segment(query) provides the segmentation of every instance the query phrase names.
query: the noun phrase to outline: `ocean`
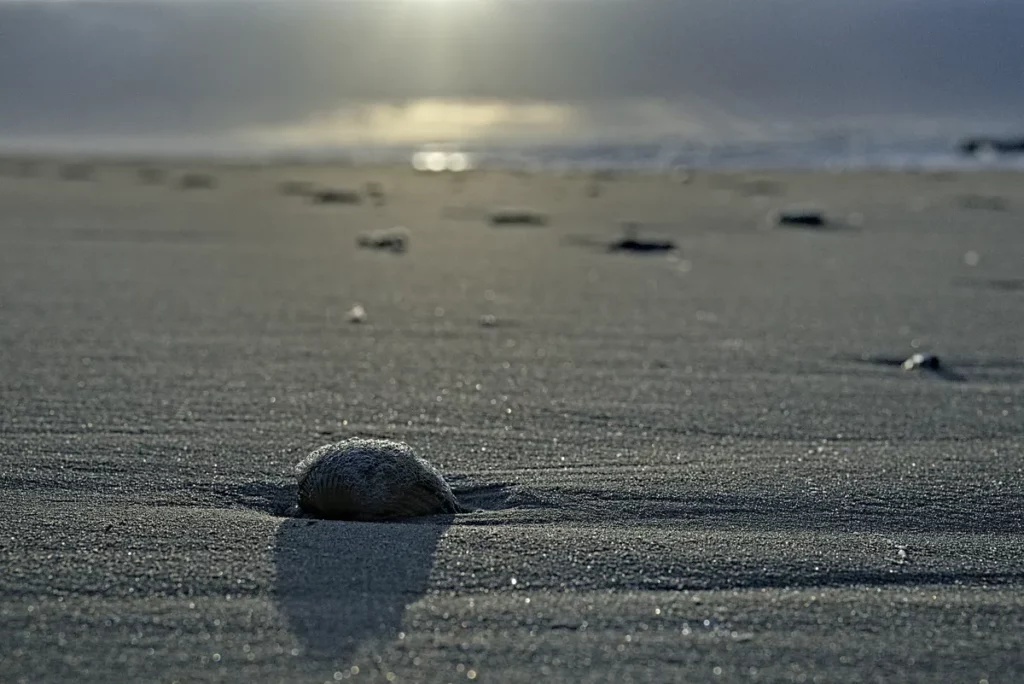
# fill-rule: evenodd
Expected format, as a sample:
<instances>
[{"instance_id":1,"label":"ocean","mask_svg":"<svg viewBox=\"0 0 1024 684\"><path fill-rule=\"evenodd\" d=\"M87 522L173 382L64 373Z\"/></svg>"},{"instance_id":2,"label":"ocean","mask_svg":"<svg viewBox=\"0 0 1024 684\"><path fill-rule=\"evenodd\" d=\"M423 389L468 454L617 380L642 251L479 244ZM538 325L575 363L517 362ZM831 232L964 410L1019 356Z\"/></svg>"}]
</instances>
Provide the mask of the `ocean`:
<instances>
[{"instance_id":1,"label":"ocean","mask_svg":"<svg viewBox=\"0 0 1024 684\"><path fill-rule=\"evenodd\" d=\"M279 145L239 140L230 136L199 138L195 137L46 139L0 139L0 153L9 156L80 156L93 158L206 159L221 162L255 163L413 165L426 155L444 155L458 159L456 169L440 166L435 170L464 170L486 168L552 172L603 170L637 171L736 170L768 169L783 170L1024 170L1024 155L964 154L956 147L963 138L951 135L906 137L878 134L832 132L787 139L702 141L671 138L656 140L615 140L556 142L461 141L391 144L350 144L334 141L301 145Z\"/></svg>"}]
</instances>

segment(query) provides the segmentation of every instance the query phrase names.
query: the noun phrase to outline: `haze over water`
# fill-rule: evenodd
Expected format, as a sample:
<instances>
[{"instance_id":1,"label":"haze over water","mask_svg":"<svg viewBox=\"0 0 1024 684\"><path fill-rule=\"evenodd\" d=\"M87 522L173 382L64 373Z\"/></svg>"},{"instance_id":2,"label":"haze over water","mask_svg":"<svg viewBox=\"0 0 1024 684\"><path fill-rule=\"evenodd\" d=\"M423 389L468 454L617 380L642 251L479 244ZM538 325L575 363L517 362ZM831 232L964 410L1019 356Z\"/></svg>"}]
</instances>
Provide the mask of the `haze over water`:
<instances>
[{"instance_id":1,"label":"haze over water","mask_svg":"<svg viewBox=\"0 0 1024 684\"><path fill-rule=\"evenodd\" d=\"M964 134L1024 131L1022 82L1024 6L1014 0L730 0L398 0L251 2L240 0L52 1L0 2L0 148L14 150L330 155L342 151L395 150L437 141L548 152L545 159L626 149L654 163L751 161L813 163L836 157L880 161L946 154L951 140Z\"/></svg>"}]
</instances>

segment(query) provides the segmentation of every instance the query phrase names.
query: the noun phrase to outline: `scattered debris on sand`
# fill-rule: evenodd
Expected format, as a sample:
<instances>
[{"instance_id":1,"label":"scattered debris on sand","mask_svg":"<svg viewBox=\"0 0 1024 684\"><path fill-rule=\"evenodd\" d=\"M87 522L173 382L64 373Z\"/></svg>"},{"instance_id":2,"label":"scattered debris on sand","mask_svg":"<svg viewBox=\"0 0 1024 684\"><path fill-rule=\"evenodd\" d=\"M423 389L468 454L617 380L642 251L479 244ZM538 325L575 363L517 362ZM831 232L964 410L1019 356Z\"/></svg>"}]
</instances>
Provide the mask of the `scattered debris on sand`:
<instances>
[{"instance_id":1,"label":"scattered debris on sand","mask_svg":"<svg viewBox=\"0 0 1024 684\"><path fill-rule=\"evenodd\" d=\"M527 209L508 208L492 211L490 215L490 223L493 225L513 225L536 226L544 226L548 224L548 219L544 214Z\"/></svg>"},{"instance_id":2,"label":"scattered debris on sand","mask_svg":"<svg viewBox=\"0 0 1024 684\"><path fill-rule=\"evenodd\" d=\"M620 251L638 253L661 253L676 250L676 244L670 239L652 239L640 237L640 224L635 222L624 222L622 226L623 237L608 244L608 250L614 252Z\"/></svg>"},{"instance_id":3,"label":"scattered debris on sand","mask_svg":"<svg viewBox=\"0 0 1024 684\"><path fill-rule=\"evenodd\" d=\"M675 250L676 246L674 242L670 240L664 240L637 238L623 238L609 245L609 251L623 251L641 253L649 253L666 252Z\"/></svg>"},{"instance_id":4,"label":"scattered debris on sand","mask_svg":"<svg viewBox=\"0 0 1024 684\"><path fill-rule=\"evenodd\" d=\"M940 361L938 357L934 355L926 353L915 353L903 362L902 367L905 370L918 370L922 369L931 370L938 370L940 367Z\"/></svg>"},{"instance_id":5,"label":"scattered debris on sand","mask_svg":"<svg viewBox=\"0 0 1024 684\"><path fill-rule=\"evenodd\" d=\"M824 226L827 222L825 215L821 210L805 208L791 208L777 211L774 215L774 224L780 226L819 227Z\"/></svg>"},{"instance_id":6,"label":"scattered debris on sand","mask_svg":"<svg viewBox=\"0 0 1024 684\"><path fill-rule=\"evenodd\" d=\"M966 382L970 379L945 362L940 361L939 357L930 353L914 353L908 358L900 356L875 356L864 354L860 355L858 361L894 368L899 368L906 372L918 373L923 376L953 383L961 383Z\"/></svg>"},{"instance_id":7,"label":"scattered debris on sand","mask_svg":"<svg viewBox=\"0 0 1024 684\"><path fill-rule=\"evenodd\" d=\"M362 196L358 191L336 188L322 188L313 191L310 197L314 202L322 204L334 204L357 205L362 204Z\"/></svg>"},{"instance_id":8,"label":"scattered debris on sand","mask_svg":"<svg viewBox=\"0 0 1024 684\"><path fill-rule=\"evenodd\" d=\"M459 503L449 485L437 469L427 461L417 456L410 446L402 442L380 439L351 438L337 443L324 445L312 452L296 466L300 509L309 514L328 519L375 521L430 515L461 513L467 511Z\"/></svg>"},{"instance_id":9,"label":"scattered debris on sand","mask_svg":"<svg viewBox=\"0 0 1024 684\"><path fill-rule=\"evenodd\" d=\"M389 251L395 253L404 253L408 248L410 236L408 231L405 227L400 226L388 229L377 229L360 234L356 241L361 248Z\"/></svg>"},{"instance_id":10,"label":"scattered debris on sand","mask_svg":"<svg viewBox=\"0 0 1024 684\"><path fill-rule=\"evenodd\" d=\"M365 309L362 305L357 303L346 314L348 322L355 324L359 324L365 322L367 318L367 313Z\"/></svg>"},{"instance_id":11,"label":"scattered debris on sand","mask_svg":"<svg viewBox=\"0 0 1024 684\"><path fill-rule=\"evenodd\" d=\"M909 563L909 554L905 545L895 544L894 547L896 550L896 558L892 560L895 565L904 565Z\"/></svg>"}]
</instances>

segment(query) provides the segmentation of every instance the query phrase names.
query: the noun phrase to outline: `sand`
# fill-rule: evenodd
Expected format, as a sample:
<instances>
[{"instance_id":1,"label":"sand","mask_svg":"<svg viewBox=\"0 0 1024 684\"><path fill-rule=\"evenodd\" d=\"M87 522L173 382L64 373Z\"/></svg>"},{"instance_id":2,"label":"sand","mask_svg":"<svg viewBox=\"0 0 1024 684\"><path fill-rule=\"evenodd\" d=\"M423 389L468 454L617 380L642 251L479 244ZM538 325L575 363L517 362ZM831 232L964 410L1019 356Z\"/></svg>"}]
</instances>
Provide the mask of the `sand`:
<instances>
[{"instance_id":1,"label":"sand","mask_svg":"<svg viewBox=\"0 0 1024 684\"><path fill-rule=\"evenodd\" d=\"M419 681L1014 682L1024 677L1024 230L1024 188L1015 174L831 173L696 173L687 185L668 175L617 175L590 198L590 177L475 172L459 178L383 168L171 167L165 183L141 183L135 164L98 163L87 180L63 181L57 162L43 162L31 177L0 177L0 682ZM473 513L396 523L346 523L285 517L296 498L293 463L320 444L357 435L402 439L441 469ZM279 190L289 180L350 189L381 182L385 204L320 205ZM607 251L624 221L639 222L642 236L676 243L668 255ZM400 225L410 232L409 250L402 254L358 249L358 234ZM831 219L823 228L773 228L775 210L814 205ZM511 205L545 214L547 226L492 227L490 210ZM949 374L903 371L898 363L915 352L938 354ZM183 193L174 182L186 172L211 173L216 187ZM359 326L346 316L356 302L367 312Z\"/></svg>"}]
</instances>

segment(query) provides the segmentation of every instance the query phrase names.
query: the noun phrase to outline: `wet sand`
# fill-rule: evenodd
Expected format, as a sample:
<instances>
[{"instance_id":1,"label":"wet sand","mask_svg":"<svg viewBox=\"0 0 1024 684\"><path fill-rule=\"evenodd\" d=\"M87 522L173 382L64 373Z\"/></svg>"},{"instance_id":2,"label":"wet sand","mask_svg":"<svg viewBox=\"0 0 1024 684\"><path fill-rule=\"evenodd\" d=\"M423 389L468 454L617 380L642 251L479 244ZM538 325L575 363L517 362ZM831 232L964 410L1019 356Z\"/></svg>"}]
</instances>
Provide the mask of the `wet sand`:
<instances>
[{"instance_id":1,"label":"wet sand","mask_svg":"<svg viewBox=\"0 0 1024 684\"><path fill-rule=\"evenodd\" d=\"M595 183L589 177L476 172L460 177L419 175L405 169L163 166L167 177L138 173L157 164L104 164L67 174L53 159L24 169L0 164L0 681L90 681L534 681L1012 682L1024 677L1024 184L1011 173L697 173L687 182L668 175L621 175ZM293 464L318 445L358 435L403 439L443 471L473 513L390 524L311 521L283 515L296 499ZM321 203L282 188L291 181L353 191L380 182L384 201ZM609 252L624 220L638 222L641 236L675 243L672 253ZM767 218L782 208L820 207L831 220L823 227L770 227ZM359 248L359 234L400 225L409 229L405 252ZM490 225L491 211L509 207L543 214L545 225ZM917 351L938 354L943 372L901 370L899 362ZM210 187L181 187L186 173L211 173ZM366 319L354 324L347 314L358 302Z\"/></svg>"}]
</instances>

